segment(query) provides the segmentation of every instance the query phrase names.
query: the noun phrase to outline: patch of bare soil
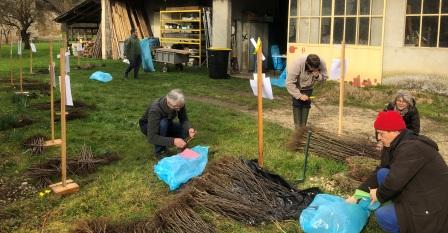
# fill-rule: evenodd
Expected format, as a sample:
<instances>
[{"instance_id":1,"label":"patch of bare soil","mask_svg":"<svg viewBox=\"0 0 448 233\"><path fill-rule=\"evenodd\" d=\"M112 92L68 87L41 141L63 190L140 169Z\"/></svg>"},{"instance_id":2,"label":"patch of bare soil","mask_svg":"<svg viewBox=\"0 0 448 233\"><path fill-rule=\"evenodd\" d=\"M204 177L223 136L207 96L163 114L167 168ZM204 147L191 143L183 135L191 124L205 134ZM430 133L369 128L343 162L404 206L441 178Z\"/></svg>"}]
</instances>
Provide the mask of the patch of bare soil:
<instances>
[{"instance_id":1,"label":"patch of bare soil","mask_svg":"<svg viewBox=\"0 0 448 233\"><path fill-rule=\"evenodd\" d=\"M21 181L17 180L13 181L8 181L3 178L0 178L0 204L1 206L5 206L7 204L18 200L22 200L26 198L36 194L37 192L36 188L28 182L28 180Z\"/></svg>"},{"instance_id":2,"label":"patch of bare soil","mask_svg":"<svg viewBox=\"0 0 448 233\"><path fill-rule=\"evenodd\" d=\"M377 115L377 112L372 110L354 107L344 107L343 130L344 134L353 134L368 138L374 135L373 123ZM338 117L339 107L332 105L322 105L318 103L312 107L308 121L308 124L316 127L323 128L331 132L337 133L338 127ZM427 118L421 118L421 134L425 135L436 141L439 146L439 150L446 162L448 159L448 125L443 125ZM292 114L292 109L290 104L283 109L266 110L263 117L268 121L279 124L287 128L294 129L294 124ZM243 106L215 99L204 97L191 97L192 100L205 103L236 110L256 116L258 111L249 109L247 106Z\"/></svg>"}]
</instances>

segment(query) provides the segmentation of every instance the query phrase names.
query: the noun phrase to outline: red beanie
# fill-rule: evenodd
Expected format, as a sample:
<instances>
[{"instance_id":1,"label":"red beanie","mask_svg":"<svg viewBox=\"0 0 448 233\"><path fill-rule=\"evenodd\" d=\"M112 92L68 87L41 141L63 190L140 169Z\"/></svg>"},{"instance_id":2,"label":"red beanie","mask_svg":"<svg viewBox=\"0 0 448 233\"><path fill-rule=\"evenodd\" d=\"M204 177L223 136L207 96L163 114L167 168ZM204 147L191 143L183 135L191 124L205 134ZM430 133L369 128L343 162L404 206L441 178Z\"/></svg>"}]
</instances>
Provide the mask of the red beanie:
<instances>
[{"instance_id":1,"label":"red beanie","mask_svg":"<svg viewBox=\"0 0 448 233\"><path fill-rule=\"evenodd\" d=\"M401 115L396 111L387 111L385 112L379 112L379 113L374 123L374 127L376 130L391 131L400 131L406 128L405 122L404 121Z\"/></svg>"}]
</instances>

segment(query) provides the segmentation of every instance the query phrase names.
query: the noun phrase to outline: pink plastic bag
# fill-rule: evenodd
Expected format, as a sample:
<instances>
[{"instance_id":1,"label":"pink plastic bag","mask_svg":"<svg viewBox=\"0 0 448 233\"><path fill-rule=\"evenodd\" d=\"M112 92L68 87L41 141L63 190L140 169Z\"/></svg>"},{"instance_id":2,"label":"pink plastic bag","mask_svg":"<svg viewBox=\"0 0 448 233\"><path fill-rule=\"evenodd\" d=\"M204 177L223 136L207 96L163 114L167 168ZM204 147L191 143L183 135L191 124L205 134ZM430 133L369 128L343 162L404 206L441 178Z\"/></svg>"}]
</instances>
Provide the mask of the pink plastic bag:
<instances>
[{"instance_id":1,"label":"pink plastic bag","mask_svg":"<svg viewBox=\"0 0 448 233\"><path fill-rule=\"evenodd\" d=\"M192 150L187 148L187 150L186 148L183 152L182 151L179 155L183 157L183 158L194 159L198 157L199 155L200 154Z\"/></svg>"}]
</instances>

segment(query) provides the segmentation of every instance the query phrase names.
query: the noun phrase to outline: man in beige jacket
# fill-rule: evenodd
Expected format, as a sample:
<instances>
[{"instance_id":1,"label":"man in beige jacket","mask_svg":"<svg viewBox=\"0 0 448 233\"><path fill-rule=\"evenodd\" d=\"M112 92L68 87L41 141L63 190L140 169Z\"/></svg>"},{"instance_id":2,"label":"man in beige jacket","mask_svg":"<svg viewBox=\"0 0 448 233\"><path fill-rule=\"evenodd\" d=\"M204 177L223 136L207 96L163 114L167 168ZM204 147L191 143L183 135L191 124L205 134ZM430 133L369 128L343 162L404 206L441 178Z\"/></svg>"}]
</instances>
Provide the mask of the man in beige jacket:
<instances>
[{"instance_id":1,"label":"man in beige jacket","mask_svg":"<svg viewBox=\"0 0 448 233\"><path fill-rule=\"evenodd\" d=\"M326 65L324 61L314 54L308 54L310 55L299 56L294 62L288 66L286 82L286 87L292 98L293 115L295 127L297 128L305 126L307 122L309 111L311 107L311 101L310 97L312 96L313 88L314 83L318 81L324 81L328 78Z\"/></svg>"}]
</instances>

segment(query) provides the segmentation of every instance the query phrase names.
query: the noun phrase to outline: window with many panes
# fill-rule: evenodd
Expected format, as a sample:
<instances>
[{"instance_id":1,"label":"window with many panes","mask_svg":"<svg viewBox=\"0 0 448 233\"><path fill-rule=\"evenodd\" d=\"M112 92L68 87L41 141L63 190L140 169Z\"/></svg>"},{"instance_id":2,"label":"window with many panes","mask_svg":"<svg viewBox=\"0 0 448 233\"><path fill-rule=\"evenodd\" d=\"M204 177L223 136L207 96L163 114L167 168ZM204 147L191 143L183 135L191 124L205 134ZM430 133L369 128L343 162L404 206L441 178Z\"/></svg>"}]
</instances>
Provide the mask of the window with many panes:
<instances>
[{"instance_id":1,"label":"window with many panes","mask_svg":"<svg viewBox=\"0 0 448 233\"><path fill-rule=\"evenodd\" d=\"M406 46L425 47L448 47L448 0L407 0L406 11L406 21L404 42Z\"/></svg>"},{"instance_id":2,"label":"window with many panes","mask_svg":"<svg viewBox=\"0 0 448 233\"><path fill-rule=\"evenodd\" d=\"M383 8L384 0L290 0L289 42L294 43L325 44L338 44L345 38L346 44L380 46L382 39L383 13Z\"/></svg>"}]
</instances>

